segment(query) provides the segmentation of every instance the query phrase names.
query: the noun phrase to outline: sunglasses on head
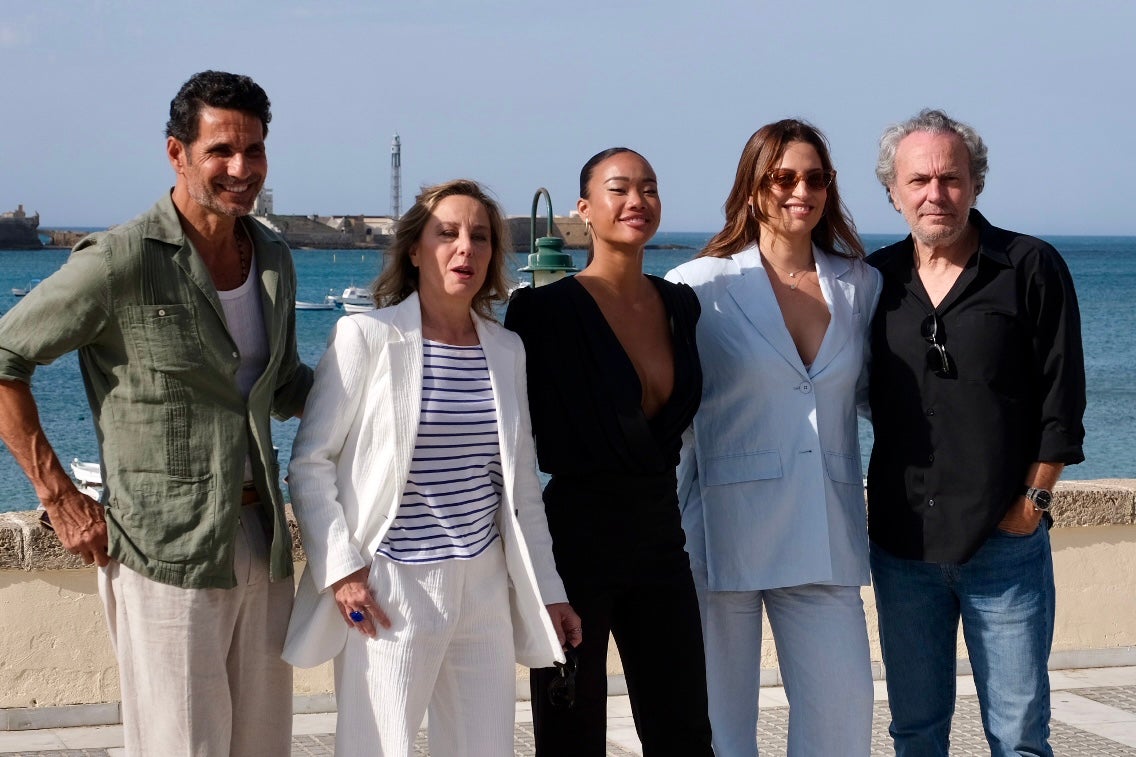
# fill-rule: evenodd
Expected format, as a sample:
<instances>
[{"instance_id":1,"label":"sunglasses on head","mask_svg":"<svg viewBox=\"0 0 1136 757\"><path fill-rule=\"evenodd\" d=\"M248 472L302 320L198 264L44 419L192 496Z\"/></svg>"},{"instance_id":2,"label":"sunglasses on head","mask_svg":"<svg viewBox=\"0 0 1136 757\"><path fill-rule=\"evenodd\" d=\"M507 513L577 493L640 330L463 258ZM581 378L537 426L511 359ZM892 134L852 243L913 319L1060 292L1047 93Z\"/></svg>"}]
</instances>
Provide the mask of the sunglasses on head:
<instances>
[{"instance_id":1,"label":"sunglasses on head","mask_svg":"<svg viewBox=\"0 0 1136 757\"><path fill-rule=\"evenodd\" d=\"M550 683L547 691L550 703L555 707L570 709L575 706L576 682L576 676L579 665L579 657L577 648L568 646L565 650L566 663L554 662L558 675Z\"/></svg>"},{"instance_id":2,"label":"sunglasses on head","mask_svg":"<svg viewBox=\"0 0 1136 757\"><path fill-rule=\"evenodd\" d=\"M764 174L770 185L782 190L793 190L802 180L810 190L823 190L830 186L836 176L836 170L828 170L816 169L804 172L799 172L788 169L774 169Z\"/></svg>"},{"instance_id":3,"label":"sunglasses on head","mask_svg":"<svg viewBox=\"0 0 1136 757\"><path fill-rule=\"evenodd\" d=\"M926 357L928 367L938 376L950 376L952 372L952 363L949 355L946 350L944 342L941 338L941 325L936 313L930 313L921 324L921 335L931 345L928 349Z\"/></svg>"}]
</instances>

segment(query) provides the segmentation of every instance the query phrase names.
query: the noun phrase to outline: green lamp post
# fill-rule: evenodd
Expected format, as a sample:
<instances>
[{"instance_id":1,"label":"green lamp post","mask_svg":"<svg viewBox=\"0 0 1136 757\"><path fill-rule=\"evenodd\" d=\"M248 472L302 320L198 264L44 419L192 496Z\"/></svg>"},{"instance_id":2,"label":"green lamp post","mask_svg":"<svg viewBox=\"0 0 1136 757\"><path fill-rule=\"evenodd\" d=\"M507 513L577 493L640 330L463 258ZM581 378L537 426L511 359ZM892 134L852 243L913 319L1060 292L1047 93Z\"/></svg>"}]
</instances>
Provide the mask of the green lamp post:
<instances>
[{"instance_id":1,"label":"green lamp post","mask_svg":"<svg viewBox=\"0 0 1136 757\"><path fill-rule=\"evenodd\" d=\"M570 254L563 251L564 240L553 235L553 213L550 195L546 189L541 186L534 195L530 220L530 253L528 259L528 265L518 270L532 274L532 286L537 287L549 284L564 277L569 273L577 271ZM537 210L541 194L546 198L547 235L539 238L536 237Z\"/></svg>"}]
</instances>

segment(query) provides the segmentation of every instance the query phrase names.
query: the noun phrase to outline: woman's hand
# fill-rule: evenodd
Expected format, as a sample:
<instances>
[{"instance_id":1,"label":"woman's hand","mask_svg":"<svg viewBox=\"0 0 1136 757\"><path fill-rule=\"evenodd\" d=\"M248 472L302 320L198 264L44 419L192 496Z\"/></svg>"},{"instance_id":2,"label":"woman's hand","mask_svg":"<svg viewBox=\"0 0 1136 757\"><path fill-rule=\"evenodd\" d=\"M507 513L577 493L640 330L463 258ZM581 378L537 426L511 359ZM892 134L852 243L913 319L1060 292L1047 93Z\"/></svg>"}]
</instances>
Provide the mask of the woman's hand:
<instances>
[{"instance_id":1,"label":"woman's hand","mask_svg":"<svg viewBox=\"0 0 1136 757\"><path fill-rule=\"evenodd\" d=\"M580 619L568 602L545 605L557 635L558 640L562 647L568 646L577 647L582 641L582 627Z\"/></svg>"},{"instance_id":2,"label":"woman's hand","mask_svg":"<svg viewBox=\"0 0 1136 757\"><path fill-rule=\"evenodd\" d=\"M366 584L370 566L362 568L335 582L332 587L335 600L343 618L348 625L373 638L377 635L375 623L385 628L391 628L390 620L378 605ZM351 617L351 613L356 613L356 619L362 614L362 620L356 620Z\"/></svg>"}]
</instances>

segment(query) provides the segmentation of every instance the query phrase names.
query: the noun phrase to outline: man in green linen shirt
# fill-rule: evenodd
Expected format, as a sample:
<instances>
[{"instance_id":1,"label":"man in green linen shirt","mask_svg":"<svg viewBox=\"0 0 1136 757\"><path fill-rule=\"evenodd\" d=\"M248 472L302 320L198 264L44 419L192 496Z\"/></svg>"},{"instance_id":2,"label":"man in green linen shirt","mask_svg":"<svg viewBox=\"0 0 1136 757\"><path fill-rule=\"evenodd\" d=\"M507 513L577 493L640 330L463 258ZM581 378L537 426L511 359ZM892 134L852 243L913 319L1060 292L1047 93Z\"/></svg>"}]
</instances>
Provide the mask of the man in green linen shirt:
<instances>
[{"instance_id":1,"label":"man in green linen shirt","mask_svg":"<svg viewBox=\"0 0 1136 757\"><path fill-rule=\"evenodd\" d=\"M127 754L285 755L290 752L292 670L279 659L293 596L291 550L269 420L299 415L311 383L311 370L298 360L294 327L295 271L285 242L248 216L267 173L265 139L271 114L267 94L248 77L208 70L190 78L171 102L165 153L177 176L174 188L137 219L79 242L66 264L0 320L0 435L31 481L64 547L99 566L99 586L120 668ZM98 504L75 489L44 434L30 387L33 369L77 349L99 441L105 500Z\"/></svg>"}]
</instances>

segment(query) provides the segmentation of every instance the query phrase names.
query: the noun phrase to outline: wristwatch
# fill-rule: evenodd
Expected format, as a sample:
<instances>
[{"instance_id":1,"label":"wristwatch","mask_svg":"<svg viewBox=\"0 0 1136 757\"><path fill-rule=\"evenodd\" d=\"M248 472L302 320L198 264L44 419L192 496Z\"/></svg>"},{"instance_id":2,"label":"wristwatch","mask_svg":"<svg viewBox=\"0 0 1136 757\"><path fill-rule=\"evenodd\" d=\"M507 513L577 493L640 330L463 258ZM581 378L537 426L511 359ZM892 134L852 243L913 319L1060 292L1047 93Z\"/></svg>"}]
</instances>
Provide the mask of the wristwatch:
<instances>
[{"instance_id":1,"label":"wristwatch","mask_svg":"<svg viewBox=\"0 0 1136 757\"><path fill-rule=\"evenodd\" d=\"M1052 492L1046 489L1026 487L1023 487L1023 495L1033 503L1036 510L1046 512L1050 510L1052 503Z\"/></svg>"}]
</instances>

